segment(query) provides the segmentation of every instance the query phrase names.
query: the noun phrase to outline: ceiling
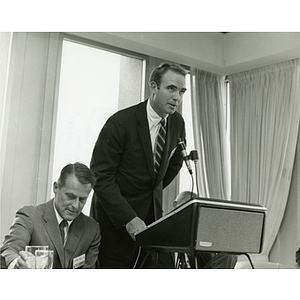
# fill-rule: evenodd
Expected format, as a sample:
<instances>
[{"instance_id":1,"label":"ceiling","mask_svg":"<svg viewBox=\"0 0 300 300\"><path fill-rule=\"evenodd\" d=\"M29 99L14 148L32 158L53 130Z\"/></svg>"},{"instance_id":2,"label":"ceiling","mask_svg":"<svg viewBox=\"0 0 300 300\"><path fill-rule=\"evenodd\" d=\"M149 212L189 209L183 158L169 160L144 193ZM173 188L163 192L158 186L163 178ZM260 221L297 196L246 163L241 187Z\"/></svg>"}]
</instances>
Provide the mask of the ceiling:
<instances>
[{"instance_id":1,"label":"ceiling","mask_svg":"<svg viewBox=\"0 0 300 300\"><path fill-rule=\"evenodd\" d=\"M164 59L169 61L173 61L223 75L227 75L283 61L300 57L300 32L228 32L224 33L220 32L71 32L68 33L79 37L86 38L100 43Z\"/></svg>"}]
</instances>

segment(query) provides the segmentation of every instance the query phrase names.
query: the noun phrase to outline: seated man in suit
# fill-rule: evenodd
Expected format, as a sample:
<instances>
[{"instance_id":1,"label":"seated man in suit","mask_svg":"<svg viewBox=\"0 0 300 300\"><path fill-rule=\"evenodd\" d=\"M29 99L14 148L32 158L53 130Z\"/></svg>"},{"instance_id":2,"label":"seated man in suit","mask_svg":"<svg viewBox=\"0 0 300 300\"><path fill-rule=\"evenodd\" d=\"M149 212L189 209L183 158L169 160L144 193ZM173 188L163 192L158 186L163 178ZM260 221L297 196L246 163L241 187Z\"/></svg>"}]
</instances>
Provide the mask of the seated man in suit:
<instances>
[{"instance_id":1,"label":"seated man in suit","mask_svg":"<svg viewBox=\"0 0 300 300\"><path fill-rule=\"evenodd\" d=\"M94 220L81 212L85 204L89 194L95 183L95 178L93 172L86 166L78 162L73 164L69 164L62 169L58 181L53 183L53 189L55 197L48 202L34 206L26 206L18 210L13 224L5 238L0 250L2 267L22 269L31 267L27 259L30 254L24 251L26 245L44 245L49 246L49 250L54 250L53 268L63 269L72 268L94 268L98 255L98 250L101 238L99 224Z\"/></svg>"},{"instance_id":2,"label":"seated man in suit","mask_svg":"<svg viewBox=\"0 0 300 300\"><path fill-rule=\"evenodd\" d=\"M234 269L235 265L237 261L237 255L230 255L226 253L221 253L201 252L197 252L196 257L197 269ZM195 193L192 193L188 191L184 191L177 196L173 203L173 207L176 208L181 205L189 201L198 197ZM195 268L194 264L195 260L191 258L189 254L187 255L179 252L179 257L181 268L186 268L191 267Z\"/></svg>"}]
</instances>

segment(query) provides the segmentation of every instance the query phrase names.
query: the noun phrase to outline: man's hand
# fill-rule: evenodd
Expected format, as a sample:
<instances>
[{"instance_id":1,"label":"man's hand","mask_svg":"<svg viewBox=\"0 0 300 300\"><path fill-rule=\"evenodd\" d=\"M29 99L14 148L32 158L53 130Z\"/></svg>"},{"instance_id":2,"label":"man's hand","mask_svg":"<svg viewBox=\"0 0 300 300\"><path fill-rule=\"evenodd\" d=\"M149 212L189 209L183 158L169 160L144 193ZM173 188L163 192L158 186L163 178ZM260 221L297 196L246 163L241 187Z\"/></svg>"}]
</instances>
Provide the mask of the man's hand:
<instances>
[{"instance_id":1,"label":"man's hand","mask_svg":"<svg viewBox=\"0 0 300 300\"><path fill-rule=\"evenodd\" d=\"M16 269L30 269L35 268L35 257L32 253L24 251L20 251L19 254L20 256L17 261L14 267Z\"/></svg>"},{"instance_id":2,"label":"man's hand","mask_svg":"<svg viewBox=\"0 0 300 300\"><path fill-rule=\"evenodd\" d=\"M136 240L135 235L137 232L146 228L148 228L147 227L143 220L138 217L135 217L129 222L125 225L127 231L131 237L134 241Z\"/></svg>"}]
</instances>

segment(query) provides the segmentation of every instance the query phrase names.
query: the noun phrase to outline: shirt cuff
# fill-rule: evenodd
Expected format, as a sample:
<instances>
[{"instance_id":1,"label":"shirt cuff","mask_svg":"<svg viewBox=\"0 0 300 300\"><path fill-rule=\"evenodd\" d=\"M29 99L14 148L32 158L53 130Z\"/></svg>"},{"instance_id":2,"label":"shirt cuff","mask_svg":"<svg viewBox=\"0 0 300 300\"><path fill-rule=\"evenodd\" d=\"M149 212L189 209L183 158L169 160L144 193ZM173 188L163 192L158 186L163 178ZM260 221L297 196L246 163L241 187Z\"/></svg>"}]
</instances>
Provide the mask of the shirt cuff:
<instances>
[{"instance_id":1,"label":"shirt cuff","mask_svg":"<svg viewBox=\"0 0 300 300\"><path fill-rule=\"evenodd\" d=\"M15 258L8 266L8 269L14 269L16 265L17 261L19 257Z\"/></svg>"}]
</instances>

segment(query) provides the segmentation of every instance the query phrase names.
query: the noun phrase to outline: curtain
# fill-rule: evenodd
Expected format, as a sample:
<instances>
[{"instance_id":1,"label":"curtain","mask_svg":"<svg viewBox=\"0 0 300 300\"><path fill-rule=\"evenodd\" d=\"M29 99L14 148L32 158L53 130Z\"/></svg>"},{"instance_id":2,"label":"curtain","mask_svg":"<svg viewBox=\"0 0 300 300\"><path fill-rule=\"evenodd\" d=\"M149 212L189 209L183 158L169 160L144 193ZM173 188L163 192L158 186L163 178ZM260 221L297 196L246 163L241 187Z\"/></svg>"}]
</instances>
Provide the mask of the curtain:
<instances>
[{"instance_id":1,"label":"curtain","mask_svg":"<svg viewBox=\"0 0 300 300\"><path fill-rule=\"evenodd\" d=\"M282 63L228 76L230 84L230 121L231 167L232 199L245 202L262 205L267 208L263 249L260 260L267 259L281 224L287 201L293 168L299 126L300 106L300 58Z\"/></svg>"},{"instance_id":2,"label":"curtain","mask_svg":"<svg viewBox=\"0 0 300 300\"><path fill-rule=\"evenodd\" d=\"M191 94L195 148L199 150L199 178L196 180L199 188L199 196L220 199L228 199L229 195L228 182L229 178L228 159L228 153L226 139L226 131L224 99L226 95L225 88L225 80L224 76L219 75L195 69L191 69Z\"/></svg>"}]
</instances>

